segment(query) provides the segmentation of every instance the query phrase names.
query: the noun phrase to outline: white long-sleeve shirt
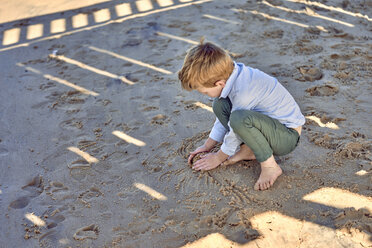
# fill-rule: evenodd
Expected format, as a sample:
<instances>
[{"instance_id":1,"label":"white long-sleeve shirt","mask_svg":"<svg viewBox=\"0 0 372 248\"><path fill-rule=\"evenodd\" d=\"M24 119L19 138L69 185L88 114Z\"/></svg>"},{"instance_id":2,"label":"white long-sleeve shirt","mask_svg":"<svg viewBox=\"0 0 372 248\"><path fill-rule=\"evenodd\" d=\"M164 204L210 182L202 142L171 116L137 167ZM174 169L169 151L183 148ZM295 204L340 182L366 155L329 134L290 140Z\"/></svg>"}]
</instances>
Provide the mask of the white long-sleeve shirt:
<instances>
[{"instance_id":1,"label":"white long-sleeve shirt","mask_svg":"<svg viewBox=\"0 0 372 248\"><path fill-rule=\"evenodd\" d=\"M226 82L219 98L224 98L229 97L232 104L232 112L236 110L251 110L261 113L277 120L289 128L294 128L301 126L305 123L305 119L298 105L290 93L280 84L276 78L272 77L261 71L244 65L243 63L234 63L234 70ZM210 133L209 137L218 142L222 142L221 151L230 156L234 154L237 148L242 142L232 129L229 122L228 124L230 131L225 128L217 118Z\"/></svg>"}]
</instances>

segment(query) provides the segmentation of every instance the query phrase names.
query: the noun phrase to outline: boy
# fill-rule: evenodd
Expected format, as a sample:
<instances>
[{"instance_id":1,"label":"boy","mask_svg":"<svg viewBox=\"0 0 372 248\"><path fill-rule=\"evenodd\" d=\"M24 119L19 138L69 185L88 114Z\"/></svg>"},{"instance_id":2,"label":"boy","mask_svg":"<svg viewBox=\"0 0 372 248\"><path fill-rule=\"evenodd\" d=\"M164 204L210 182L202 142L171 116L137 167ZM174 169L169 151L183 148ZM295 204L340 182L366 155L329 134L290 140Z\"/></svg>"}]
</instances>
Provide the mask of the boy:
<instances>
[{"instance_id":1,"label":"boy","mask_svg":"<svg viewBox=\"0 0 372 248\"><path fill-rule=\"evenodd\" d=\"M298 105L288 91L274 78L258 70L233 61L227 52L216 45L208 42L204 44L202 39L200 43L189 50L185 58L183 66L178 74L182 87L188 91L196 90L203 94L215 98L213 104L213 111L217 118L208 138L202 146L191 152L188 160L189 164L195 155L201 152L208 152L218 143L223 141L221 148L217 153L209 153L193 164L193 170L210 170L222 164L229 165L242 160L251 160L255 159L261 164L261 173L254 187L255 190L265 190L271 187L277 178L282 174L282 170L276 162L273 155L286 155L295 149L299 141L301 130L305 120Z\"/></svg>"}]
</instances>

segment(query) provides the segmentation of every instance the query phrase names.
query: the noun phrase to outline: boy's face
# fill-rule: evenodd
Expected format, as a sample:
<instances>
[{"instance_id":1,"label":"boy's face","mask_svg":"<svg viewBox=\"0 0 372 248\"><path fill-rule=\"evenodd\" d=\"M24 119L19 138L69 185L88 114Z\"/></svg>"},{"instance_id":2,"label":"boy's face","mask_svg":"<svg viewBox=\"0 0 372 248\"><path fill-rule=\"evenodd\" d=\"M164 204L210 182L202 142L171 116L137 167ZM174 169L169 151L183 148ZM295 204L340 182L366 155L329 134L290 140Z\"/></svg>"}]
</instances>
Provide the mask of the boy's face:
<instances>
[{"instance_id":1,"label":"boy's face","mask_svg":"<svg viewBox=\"0 0 372 248\"><path fill-rule=\"evenodd\" d=\"M221 80L216 82L214 87L210 88L202 87L198 87L196 90L201 93L210 97L211 97L215 98L220 96L222 91L225 86L226 81L225 80Z\"/></svg>"}]
</instances>

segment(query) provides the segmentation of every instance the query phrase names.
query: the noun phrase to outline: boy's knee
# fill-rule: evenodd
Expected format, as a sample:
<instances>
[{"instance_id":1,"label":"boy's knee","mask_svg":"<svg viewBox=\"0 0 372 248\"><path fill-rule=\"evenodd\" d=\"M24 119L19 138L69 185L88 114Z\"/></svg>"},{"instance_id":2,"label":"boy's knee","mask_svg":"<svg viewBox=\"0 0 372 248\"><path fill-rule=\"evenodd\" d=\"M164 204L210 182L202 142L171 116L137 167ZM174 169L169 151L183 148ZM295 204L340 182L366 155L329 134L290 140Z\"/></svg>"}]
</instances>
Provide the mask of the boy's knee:
<instances>
[{"instance_id":1,"label":"boy's knee","mask_svg":"<svg viewBox=\"0 0 372 248\"><path fill-rule=\"evenodd\" d=\"M239 132L243 126L250 126L252 122L252 115L249 113L252 111L246 110L236 110L232 112L230 118L230 125L234 131L235 132Z\"/></svg>"}]
</instances>

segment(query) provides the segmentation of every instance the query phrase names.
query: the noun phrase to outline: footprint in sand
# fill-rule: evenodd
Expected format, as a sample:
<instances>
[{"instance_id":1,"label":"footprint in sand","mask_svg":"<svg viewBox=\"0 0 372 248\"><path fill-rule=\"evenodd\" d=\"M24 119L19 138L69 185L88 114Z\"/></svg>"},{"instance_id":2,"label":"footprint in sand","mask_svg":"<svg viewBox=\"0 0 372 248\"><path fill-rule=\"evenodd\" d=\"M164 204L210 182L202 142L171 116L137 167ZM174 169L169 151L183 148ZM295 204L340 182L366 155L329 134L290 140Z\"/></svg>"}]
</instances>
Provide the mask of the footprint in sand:
<instances>
[{"instance_id":1,"label":"footprint in sand","mask_svg":"<svg viewBox=\"0 0 372 248\"><path fill-rule=\"evenodd\" d=\"M196 104L195 105L195 101L185 101L181 100L181 102L185 105L184 108L186 110L195 110L200 108L201 107Z\"/></svg>"},{"instance_id":2,"label":"footprint in sand","mask_svg":"<svg viewBox=\"0 0 372 248\"><path fill-rule=\"evenodd\" d=\"M77 240L93 239L97 239L98 238L99 230L97 225L93 224L87 226L77 229L77 230L73 236L74 239Z\"/></svg>"},{"instance_id":3,"label":"footprint in sand","mask_svg":"<svg viewBox=\"0 0 372 248\"><path fill-rule=\"evenodd\" d=\"M73 171L73 169L87 169L91 168L91 164L86 161L87 160L81 159L80 159L73 161L70 165L66 166Z\"/></svg>"},{"instance_id":4,"label":"footprint in sand","mask_svg":"<svg viewBox=\"0 0 372 248\"><path fill-rule=\"evenodd\" d=\"M350 235L354 238L360 240L360 244L364 247L370 247L371 242L368 237L369 237L372 231L371 228L371 221L370 212L366 209L362 208L357 210L354 208L348 208L339 213L334 219L334 224L339 231L345 235Z\"/></svg>"},{"instance_id":5,"label":"footprint in sand","mask_svg":"<svg viewBox=\"0 0 372 248\"><path fill-rule=\"evenodd\" d=\"M55 102L50 107L55 108L57 106L63 109L69 110L74 107L72 106L83 104L85 103L85 98L87 98L80 93L82 92L76 91L67 91L69 92L59 93L55 92L53 93L49 96L47 98Z\"/></svg>"},{"instance_id":6,"label":"footprint in sand","mask_svg":"<svg viewBox=\"0 0 372 248\"><path fill-rule=\"evenodd\" d=\"M36 176L26 185L22 187L22 189L27 191L30 192L30 196L34 196L35 197L39 195L43 192L44 188L43 182L43 178L40 176Z\"/></svg>"},{"instance_id":7,"label":"footprint in sand","mask_svg":"<svg viewBox=\"0 0 372 248\"><path fill-rule=\"evenodd\" d=\"M306 89L306 93L307 91L310 95L311 96L332 96L338 93L339 89L339 87L334 85L326 84L325 85L317 86Z\"/></svg>"},{"instance_id":8,"label":"footprint in sand","mask_svg":"<svg viewBox=\"0 0 372 248\"><path fill-rule=\"evenodd\" d=\"M329 35L332 37L342 38L346 40L354 40L354 36L348 33L345 33L344 30L335 28L334 27L330 27L329 30Z\"/></svg>"},{"instance_id":9,"label":"footprint in sand","mask_svg":"<svg viewBox=\"0 0 372 248\"><path fill-rule=\"evenodd\" d=\"M48 222L47 227L49 229L55 228L57 225L65 220L65 217L62 215L55 215L55 216L48 218Z\"/></svg>"},{"instance_id":10,"label":"footprint in sand","mask_svg":"<svg viewBox=\"0 0 372 248\"><path fill-rule=\"evenodd\" d=\"M333 77L341 80L349 80L353 77L353 73L349 71L340 71L333 75Z\"/></svg>"},{"instance_id":11,"label":"footprint in sand","mask_svg":"<svg viewBox=\"0 0 372 248\"><path fill-rule=\"evenodd\" d=\"M338 141L332 136L324 133L308 131L308 137L309 141L315 144L315 145L329 149L334 149L337 147L337 143Z\"/></svg>"},{"instance_id":12,"label":"footprint in sand","mask_svg":"<svg viewBox=\"0 0 372 248\"><path fill-rule=\"evenodd\" d=\"M158 99L162 98L158 95L154 95L148 98L152 100L156 99Z\"/></svg>"},{"instance_id":13,"label":"footprint in sand","mask_svg":"<svg viewBox=\"0 0 372 248\"><path fill-rule=\"evenodd\" d=\"M20 209L24 208L29 204L30 198L31 197L21 197L16 200L10 203L9 207L16 209Z\"/></svg>"},{"instance_id":14,"label":"footprint in sand","mask_svg":"<svg viewBox=\"0 0 372 248\"><path fill-rule=\"evenodd\" d=\"M284 31L280 29L276 30L265 31L263 34L265 36L263 37L275 39L280 38L282 38L284 33Z\"/></svg>"},{"instance_id":15,"label":"footprint in sand","mask_svg":"<svg viewBox=\"0 0 372 248\"><path fill-rule=\"evenodd\" d=\"M14 201L10 203L9 207L16 209L21 209L26 207L29 203L31 199L36 197L41 194L44 190L43 179L41 176L36 176L26 185L22 187L23 190L28 191L28 195L20 197Z\"/></svg>"},{"instance_id":16,"label":"footprint in sand","mask_svg":"<svg viewBox=\"0 0 372 248\"><path fill-rule=\"evenodd\" d=\"M293 50L295 54L302 55L310 55L319 53L323 51L323 47L318 45L313 44L308 40L307 40L301 39L303 40L298 40L293 47Z\"/></svg>"},{"instance_id":17,"label":"footprint in sand","mask_svg":"<svg viewBox=\"0 0 372 248\"><path fill-rule=\"evenodd\" d=\"M304 65L306 66L302 66L298 67L294 74L291 76L295 79L299 81L309 81L313 82L313 81L321 79L323 76L323 75L322 71L318 68L311 66Z\"/></svg>"},{"instance_id":18,"label":"footprint in sand","mask_svg":"<svg viewBox=\"0 0 372 248\"><path fill-rule=\"evenodd\" d=\"M63 183L59 182L52 181L51 183L50 181L50 186L47 188L45 189L48 190L52 193L60 192L65 191L69 190L68 189L68 187L66 187Z\"/></svg>"},{"instance_id":19,"label":"footprint in sand","mask_svg":"<svg viewBox=\"0 0 372 248\"><path fill-rule=\"evenodd\" d=\"M87 201L95 197L98 197L104 194L96 187L91 187L90 189L82 193L77 197L82 200Z\"/></svg>"},{"instance_id":20,"label":"footprint in sand","mask_svg":"<svg viewBox=\"0 0 372 248\"><path fill-rule=\"evenodd\" d=\"M160 108L153 106L148 106L144 108L143 111L147 112L150 111L158 110Z\"/></svg>"},{"instance_id":21,"label":"footprint in sand","mask_svg":"<svg viewBox=\"0 0 372 248\"><path fill-rule=\"evenodd\" d=\"M49 88L55 87L56 85L56 84L52 82L47 82L49 83L42 83L39 87L39 89L44 90L48 89Z\"/></svg>"},{"instance_id":22,"label":"footprint in sand","mask_svg":"<svg viewBox=\"0 0 372 248\"><path fill-rule=\"evenodd\" d=\"M56 243L61 237L59 232L58 231L57 226L66 219L64 215L60 213L67 209L66 207L62 207L54 210L53 211L49 210L45 213L43 214L41 218L46 222L46 228L48 231L42 234L38 237L39 241L43 241L43 245L50 244L46 246L48 247L54 247ZM29 232L33 233L31 225Z\"/></svg>"},{"instance_id":23,"label":"footprint in sand","mask_svg":"<svg viewBox=\"0 0 372 248\"><path fill-rule=\"evenodd\" d=\"M76 119L75 118L73 119L67 120L60 123L59 125L62 129L69 130L75 130L75 131L79 130L83 128L83 125L82 120Z\"/></svg>"},{"instance_id":24,"label":"footprint in sand","mask_svg":"<svg viewBox=\"0 0 372 248\"><path fill-rule=\"evenodd\" d=\"M352 159L356 158L370 160L371 156L371 152L370 152L372 147L369 143L364 141L359 140L356 142L352 142L354 141L348 142L340 142L342 143L338 145L334 154L335 157L338 157L344 159L344 158L348 159Z\"/></svg>"},{"instance_id":25,"label":"footprint in sand","mask_svg":"<svg viewBox=\"0 0 372 248\"><path fill-rule=\"evenodd\" d=\"M97 142L93 140L86 140L84 139L79 141L77 146L80 150L84 151L88 148L96 148L97 146Z\"/></svg>"},{"instance_id":26,"label":"footprint in sand","mask_svg":"<svg viewBox=\"0 0 372 248\"><path fill-rule=\"evenodd\" d=\"M84 160L79 160L74 162L73 162L67 167L70 169L70 173L71 178L75 179L75 180L80 182L84 181L87 177L87 170L89 170L91 168L89 163L88 163Z\"/></svg>"},{"instance_id":27,"label":"footprint in sand","mask_svg":"<svg viewBox=\"0 0 372 248\"><path fill-rule=\"evenodd\" d=\"M93 168L97 173L106 173L113 167L111 163L107 161L100 161L98 165ZM107 154L103 155L103 156L107 156L105 155Z\"/></svg>"},{"instance_id":28,"label":"footprint in sand","mask_svg":"<svg viewBox=\"0 0 372 248\"><path fill-rule=\"evenodd\" d=\"M347 61L351 59L357 55L353 54L345 54L333 53L335 54L331 54L330 57L329 55L330 59L335 60L342 60Z\"/></svg>"},{"instance_id":29,"label":"footprint in sand","mask_svg":"<svg viewBox=\"0 0 372 248\"><path fill-rule=\"evenodd\" d=\"M316 27L310 27L306 29L306 32L312 35L320 35L321 31Z\"/></svg>"},{"instance_id":30,"label":"footprint in sand","mask_svg":"<svg viewBox=\"0 0 372 248\"><path fill-rule=\"evenodd\" d=\"M169 118L165 115L161 114L157 114L159 115L154 116L151 121L151 124L158 125L163 125L169 122Z\"/></svg>"}]
</instances>

